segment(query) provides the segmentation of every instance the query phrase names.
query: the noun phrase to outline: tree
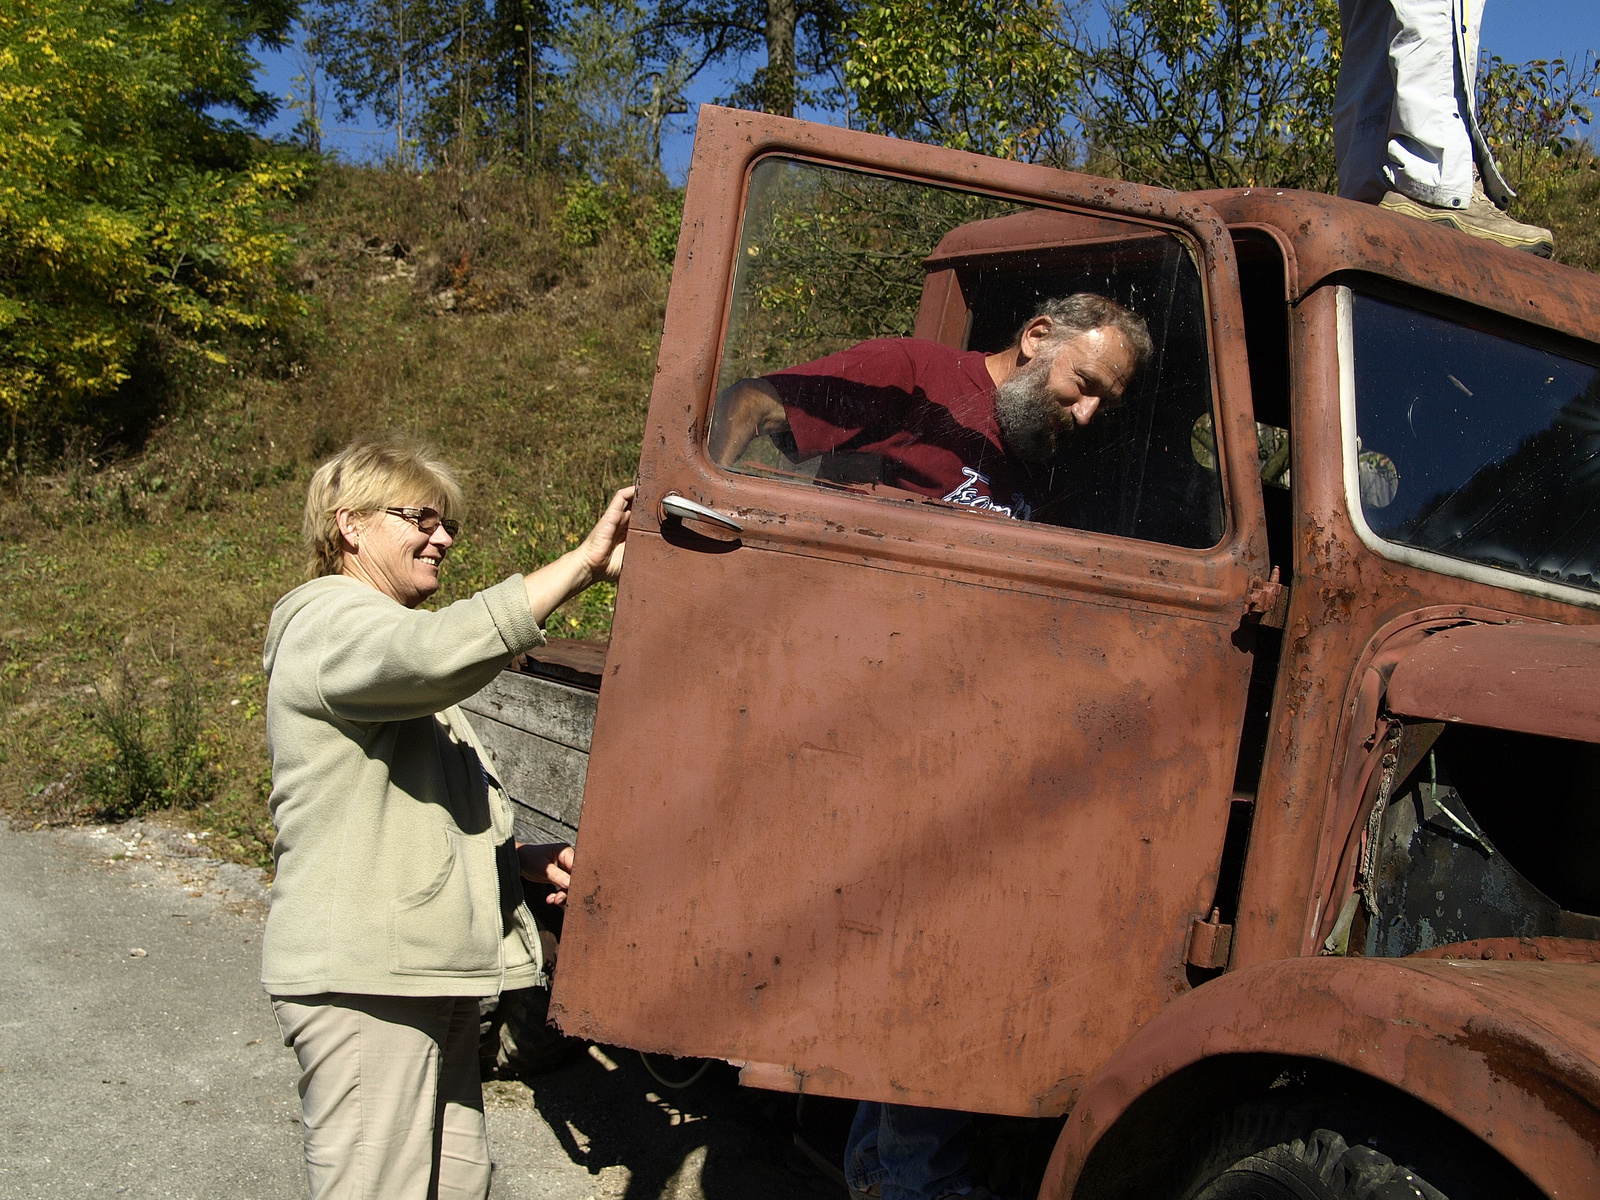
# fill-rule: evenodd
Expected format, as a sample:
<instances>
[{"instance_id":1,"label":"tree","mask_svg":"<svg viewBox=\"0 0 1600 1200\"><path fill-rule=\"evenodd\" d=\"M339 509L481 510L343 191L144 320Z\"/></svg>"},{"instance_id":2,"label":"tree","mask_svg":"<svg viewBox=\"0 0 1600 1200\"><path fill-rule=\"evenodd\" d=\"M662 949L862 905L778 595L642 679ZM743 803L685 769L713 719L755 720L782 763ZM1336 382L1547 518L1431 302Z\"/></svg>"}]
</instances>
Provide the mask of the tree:
<instances>
[{"instance_id":1,"label":"tree","mask_svg":"<svg viewBox=\"0 0 1600 1200\"><path fill-rule=\"evenodd\" d=\"M432 0L322 0L304 22L339 100L342 118L350 121L366 106L394 130L395 162L408 166L414 164L418 139L417 123L427 78L445 51L440 6Z\"/></svg>"},{"instance_id":2,"label":"tree","mask_svg":"<svg viewBox=\"0 0 1600 1200\"><path fill-rule=\"evenodd\" d=\"M547 56L558 24L547 0L497 0L495 16L497 31L494 47L494 90L502 99L504 119L500 124L502 143L517 150L527 165L541 160L543 106L550 92L548 85L550 72Z\"/></svg>"},{"instance_id":3,"label":"tree","mask_svg":"<svg viewBox=\"0 0 1600 1200\"><path fill-rule=\"evenodd\" d=\"M181 347L221 360L218 338L230 330L258 329L294 308L279 271L291 248L277 221L278 209L304 177L296 158L263 154L236 122L211 115L219 105L251 118L270 114L274 102L253 87L249 44L283 38L291 9L208 0L175 0L158 6L134 0L13 0L0 11L0 404L10 419L12 453L16 454L19 425L89 419L133 378L136 359L153 345Z\"/></svg>"},{"instance_id":4,"label":"tree","mask_svg":"<svg viewBox=\"0 0 1600 1200\"><path fill-rule=\"evenodd\" d=\"M839 72L845 52L843 29L853 7L852 0L658 0L655 17L641 32L639 47L642 60L656 62L685 61L685 83L710 65L739 60L764 50L766 62L724 99L733 104L792 117L797 104L826 104L840 98ZM823 81L821 91L806 85Z\"/></svg>"},{"instance_id":5,"label":"tree","mask_svg":"<svg viewBox=\"0 0 1600 1200\"><path fill-rule=\"evenodd\" d=\"M1078 62L1056 0L883 0L859 9L847 26L851 41L844 76L854 98L853 121L866 129L988 154L1027 160L1066 157L1066 108L1078 83Z\"/></svg>"},{"instance_id":6,"label":"tree","mask_svg":"<svg viewBox=\"0 0 1600 1200\"><path fill-rule=\"evenodd\" d=\"M649 73L638 57L638 37L650 14L635 0L577 0L567 19L554 31L552 48L562 67L552 79L546 104L547 142L562 162L588 172L603 173L620 159L654 162L647 125L634 110Z\"/></svg>"},{"instance_id":7,"label":"tree","mask_svg":"<svg viewBox=\"0 0 1600 1200\"><path fill-rule=\"evenodd\" d=\"M1592 50L1580 67L1569 66L1564 59L1536 60L1521 65L1509 64L1496 55L1484 54L1478 75L1478 109L1483 129L1501 168L1519 191L1541 188L1549 176L1579 161L1584 141L1579 132L1595 120L1590 102L1600 97L1600 59Z\"/></svg>"},{"instance_id":8,"label":"tree","mask_svg":"<svg viewBox=\"0 0 1600 1200\"><path fill-rule=\"evenodd\" d=\"M1276 186L1335 191L1336 179L1332 145L1332 105L1341 49L1337 0L1122 0L1108 8L1109 32L1099 44L1087 48L1085 85L1074 102L1091 166L1127 179L1176 188Z\"/></svg>"}]
</instances>

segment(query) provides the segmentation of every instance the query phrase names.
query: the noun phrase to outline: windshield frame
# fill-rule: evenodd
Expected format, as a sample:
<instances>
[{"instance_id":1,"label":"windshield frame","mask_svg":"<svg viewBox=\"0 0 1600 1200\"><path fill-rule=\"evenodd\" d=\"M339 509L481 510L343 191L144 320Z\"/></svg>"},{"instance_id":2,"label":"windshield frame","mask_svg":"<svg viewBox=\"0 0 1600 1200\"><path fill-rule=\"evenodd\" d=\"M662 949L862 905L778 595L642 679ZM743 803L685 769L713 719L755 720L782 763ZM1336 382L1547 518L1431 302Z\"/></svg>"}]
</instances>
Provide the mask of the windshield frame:
<instances>
[{"instance_id":1,"label":"windshield frame","mask_svg":"<svg viewBox=\"0 0 1600 1200\"><path fill-rule=\"evenodd\" d=\"M1374 531L1366 519L1360 496L1359 478L1353 305L1351 285L1335 284L1342 473L1346 508L1352 526L1363 545L1386 559L1409 566L1475 582L1508 589L1554 601L1600 610L1600 591L1552 581L1387 540ZM1415 294L1393 294L1390 289L1360 287L1359 292L1428 312L1429 306L1419 303ZM1530 338L1496 328L1491 332L1536 346L1544 339ZM1461 314L1442 311L1432 314L1460 323ZM1486 320L1482 324L1500 326L1503 322Z\"/></svg>"}]
</instances>

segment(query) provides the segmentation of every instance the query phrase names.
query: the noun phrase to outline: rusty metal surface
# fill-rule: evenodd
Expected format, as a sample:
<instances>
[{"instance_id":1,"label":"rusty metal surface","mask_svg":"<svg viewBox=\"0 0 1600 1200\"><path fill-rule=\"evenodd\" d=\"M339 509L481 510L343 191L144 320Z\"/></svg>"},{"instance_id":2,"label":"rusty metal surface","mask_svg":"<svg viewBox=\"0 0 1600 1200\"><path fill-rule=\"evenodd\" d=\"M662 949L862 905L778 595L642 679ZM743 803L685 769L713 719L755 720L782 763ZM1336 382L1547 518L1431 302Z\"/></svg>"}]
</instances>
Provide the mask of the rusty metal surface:
<instances>
[{"instance_id":1,"label":"rusty metal surface","mask_svg":"<svg viewBox=\"0 0 1600 1200\"><path fill-rule=\"evenodd\" d=\"M1132 224L1124 217L1111 218L1078 213L1035 209L1011 215L969 222L949 231L923 262L929 270L950 268L975 263L991 264L997 257L1014 256L1032 261L1049 252L1067 248L1114 246L1125 248L1131 243L1159 237L1166 232L1159 226Z\"/></svg>"},{"instance_id":2,"label":"rusty metal surface","mask_svg":"<svg viewBox=\"0 0 1600 1200\"><path fill-rule=\"evenodd\" d=\"M1490 243L1447 227L1325 194L1291 190L1244 189L1187 193L1217 210L1229 225L1252 225L1277 230L1293 252L1291 300L1298 301L1340 272L1363 272L1465 300L1475 306L1587 340L1600 339L1600 276Z\"/></svg>"},{"instance_id":3,"label":"rusty metal surface","mask_svg":"<svg viewBox=\"0 0 1600 1200\"><path fill-rule=\"evenodd\" d=\"M596 742L556 1010L569 1030L654 1050L738 1058L761 1085L1015 1113L1062 1112L1113 1052L1068 1127L1057 1183L1139 1090L1200 1054L1271 1049L1336 1058L1413 1091L1487 1137L1554 1196L1596 1195L1595 967L1538 962L1310 959L1350 884L1352 845L1380 763L1385 654L1445 624L1520 620L1595 625L1599 612L1381 559L1363 546L1349 521L1342 470L1333 273L1376 273L1578 337L1600 333L1600 284L1593 277L1380 211L1306 193L1212 193L1187 197L750 114L703 109L688 195ZM1204 553L972 520L720 473L701 454L747 167L770 150L1131 216L1181 230L1201 246L1222 405L1221 438L1232 522L1226 544ZM1260 501L1252 444L1240 312L1223 221L1265 232L1285 251L1293 382L1294 567L1267 749L1233 941L1233 971L1189 996L1179 976L1192 922L1209 912L1248 656L1230 647L1251 578L1266 578ZM661 528L652 514L668 489L741 517L747 530L733 543ZM955 267L935 271L917 327L944 337L965 314Z\"/></svg>"},{"instance_id":4,"label":"rusty metal surface","mask_svg":"<svg viewBox=\"0 0 1600 1200\"><path fill-rule=\"evenodd\" d=\"M1289 323L1295 392L1292 469L1295 488L1294 571L1268 741L1234 939L1233 964L1238 967L1317 952L1349 887L1352 847L1382 736L1377 724L1385 672L1371 670L1381 653L1391 670L1396 637L1414 645L1426 630L1470 622L1502 624L1515 620L1594 626L1600 614L1516 590L1460 579L1385 560L1364 547L1350 523L1341 465L1336 305L1332 286L1312 290L1291 310Z\"/></svg>"},{"instance_id":5,"label":"rusty metal surface","mask_svg":"<svg viewBox=\"0 0 1600 1200\"><path fill-rule=\"evenodd\" d=\"M1428 638L1399 660L1388 683L1387 704L1392 711L1417 718L1488 726L1589 742L1600 742L1600 628L1519 624L1446 629Z\"/></svg>"},{"instance_id":6,"label":"rusty metal surface","mask_svg":"<svg viewBox=\"0 0 1600 1200\"><path fill-rule=\"evenodd\" d=\"M1545 962L1290 959L1228 974L1177 1001L1114 1056L1070 1116L1040 1192L1040 1200L1067 1200L1092 1146L1143 1091L1202 1058L1235 1053L1269 1052L1334 1062L1399 1087L1481 1137L1555 1200L1580 1200L1600 1194L1600 966Z\"/></svg>"},{"instance_id":7,"label":"rusty metal surface","mask_svg":"<svg viewBox=\"0 0 1600 1200\"><path fill-rule=\"evenodd\" d=\"M897 572L754 548L704 555L635 529L594 743L554 1008L563 1029L612 1043L755 1063L745 1081L818 1093L1032 1115L1064 1111L1101 1060L1187 985L1183 966L1191 920L1210 906L1226 820L1245 656L1227 646L1228 629L1192 618L909 577Z\"/></svg>"},{"instance_id":8,"label":"rusty metal surface","mask_svg":"<svg viewBox=\"0 0 1600 1200\"><path fill-rule=\"evenodd\" d=\"M1232 940L1232 925L1220 922L1220 911L1214 907L1209 920L1197 919L1192 923L1186 960L1189 965L1203 969L1214 969L1226 967Z\"/></svg>"},{"instance_id":9,"label":"rusty metal surface","mask_svg":"<svg viewBox=\"0 0 1600 1200\"><path fill-rule=\"evenodd\" d=\"M1600 964L1600 942L1584 939L1552 937L1518 938L1482 938L1435 947L1412 955L1413 959L1420 959L1579 963Z\"/></svg>"},{"instance_id":10,"label":"rusty metal surface","mask_svg":"<svg viewBox=\"0 0 1600 1200\"><path fill-rule=\"evenodd\" d=\"M1036 271L1093 249L1114 249L1124 263L1134 260L1141 242L1148 245L1151 258L1167 247L1169 230L1119 217L1115 220L1090 214L1033 209L1007 216L971 222L949 231L923 263L928 272L912 335L964 349L971 321L967 296L980 289L982 273L1021 267Z\"/></svg>"},{"instance_id":11,"label":"rusty metal surface","mask_svg":"<svg viewBox=\"0 0 1600 1200\"><path fill-rule=\"evenodd\" d=\"M1266 573L1241 322L1226 229L1205 210L1166 193L753 114L702 109L624 576L597 723L553 1013L572 1032L646 1049L738 1059L763 1086L1017 1114L1061 1113L1103 1058L1187 985L1183 963L1191 921L1211 910L1250 660L1236 640L1249 577ZM1182 232L1202 253L1232 520L1223 545L1196 552L716 472L702 451L748 165L776 150L1132 216ZM668 490L739 517L743 533L722 542L654 517Z\"/></svg>"}]
</instances>

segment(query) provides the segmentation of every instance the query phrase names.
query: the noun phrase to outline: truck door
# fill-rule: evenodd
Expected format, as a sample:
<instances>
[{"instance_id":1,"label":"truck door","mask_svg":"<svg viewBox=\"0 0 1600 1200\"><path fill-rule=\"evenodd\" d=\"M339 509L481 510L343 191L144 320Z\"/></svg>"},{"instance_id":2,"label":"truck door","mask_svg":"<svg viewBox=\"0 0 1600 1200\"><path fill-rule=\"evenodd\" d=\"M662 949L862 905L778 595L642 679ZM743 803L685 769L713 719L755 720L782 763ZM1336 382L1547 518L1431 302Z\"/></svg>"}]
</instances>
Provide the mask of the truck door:
<instances>
[{"instance_id":1,"label":"truck door","mask_svg":"<svg viewBox=\"0 0 1600 1200\"><path fill-rule=\"evenodd\" d=\"M1189 923L1210 910L1251 664L1240 633L1250 581L1267 559L1236 277L1227 231L1209 208L1165 192L756 114L702 108L589 770L553 1011L565 1031L612 1044L740 1062L746 1082L807 1092L1012 1114L1059 1114L1106 1056L1185 987ZM1002 432L1004 454L951 486L910 469L895 446L983 424L920 393L884 397L905 429L842 430L821 453L799 419L753 439L726 469L706 449L718 396L731 385L875 339L919 335L963 351L1001 352L1042 300L1081 293L1113 299L1145 319L1154 351L1122 400L1036 462L1010 454L1022 435Z\"/></svg>"}]
</instances>

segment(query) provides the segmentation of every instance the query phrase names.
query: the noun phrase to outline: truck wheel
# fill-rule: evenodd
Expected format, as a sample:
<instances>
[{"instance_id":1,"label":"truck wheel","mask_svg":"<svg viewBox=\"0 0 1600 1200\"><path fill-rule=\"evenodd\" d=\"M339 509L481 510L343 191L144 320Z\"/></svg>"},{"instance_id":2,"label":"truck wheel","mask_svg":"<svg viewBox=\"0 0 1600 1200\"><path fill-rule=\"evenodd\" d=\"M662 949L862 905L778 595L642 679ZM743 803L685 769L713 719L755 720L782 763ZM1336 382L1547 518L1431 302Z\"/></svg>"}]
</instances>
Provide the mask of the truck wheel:
<instances>
[{"instance_id":1,"label":"truck wheel","mask_svg":"<svg viewBox=\"0 0 1600 1200\"><path fill-rule=\"evenodd\" d=\"M546 986L503 991L492 1013L480 1018L480 1060L483 1076L519 1077L553 1070L566 1065L582 1055L587 1044L581 1039L567 1037L547 1024L550 991Z\"/></svg>"},{"instance_id":2,"label":"truck wheel","mask_svg":"<svg viewBox=\"0 0 1600 1200\"><path fill-rule=\"evenodd\" d=\"M1339 1133L1319 1128L1308 1137L1271 1146L1239 1160L1191 1193L1193 1200L1448 1200L1443 1194L1410 1171L1365 1145L1349 1146Z\"/></svg>"}]
</instances>

